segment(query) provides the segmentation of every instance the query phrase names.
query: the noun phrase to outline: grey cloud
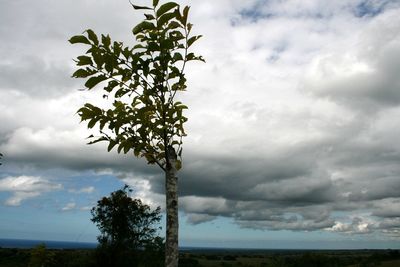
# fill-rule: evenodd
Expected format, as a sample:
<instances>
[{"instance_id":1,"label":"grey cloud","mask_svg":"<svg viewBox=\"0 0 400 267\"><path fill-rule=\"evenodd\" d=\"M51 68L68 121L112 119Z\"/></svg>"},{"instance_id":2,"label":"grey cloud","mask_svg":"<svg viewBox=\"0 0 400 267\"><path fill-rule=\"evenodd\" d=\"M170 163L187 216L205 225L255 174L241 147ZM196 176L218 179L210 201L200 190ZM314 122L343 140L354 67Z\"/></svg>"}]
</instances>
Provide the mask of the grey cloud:
<instances>
[{"instance_id":1,"label":"grey cloud","mask_svg":"<svg viewBox=\"0 0 400 267\"><path fill-rule=\"evenodd\" d=\"M400 66L400 49L398 44L400 39L399 28L397 11L390 11L377 18L361 36L358 41L359 43L358 47L352 47L346 51L339 51L335 54L327 55L317 60L314 67L313 78L307 79L303 85L306 90L318 96L327 97L331 100L343 104L352 108L357 107L362 110L367 110L374 111L384 108L396 106L400 103L400 79L397 72Z\"/></svg>"},{"instance_id":2,"label":"grey cloud","mask_svg":"<svg viewBox=\"0 0 400 267\"><path fill-rule=\"evenodd\" d=\"M217 218L216 216L212 216L207 214L202 214L190 213L186 215L187 217L187 222L194 225L202 223L211 221Z\"/></svg>"},{"instance_id":3,"label":"grey cloud","mask_svg":"<svg viewBox=\"0 0 400 267\"><path fill-rule=\"evenodd\" d=\"M325 221L321 221L317 222L309 220L299 219L296 217L291 217L289 218L275 218L275 220L255 221L238 221L239 226L246 228L251 228L263 230L283 230L283 229L295 231L312 231L319 230L330 227L335 223L331 218Z\"/></svg>"},{"instance_id":4,"label":"grey cloud","mask_svg":"<svg viewBox=\"0 0 400 267\"><path fill-rule=\"evenodd\" d=\"M77 87L77 82L71 79L71 70L67 64L59 65L56 63L46 63L42 58L31 56L27 57L18 58L10 62L4 63L0 63L0 88L3 90L14 90L26 93L31 97L44 98L51 98L57 96L63 95L69 91L74 85Z\"/></svg>"},{"instance_id":5,"label":"grey cloud","mask_svg":"<svg viewBox=\"0 0 400 267\"><path fill-rule=\"evenodd\" d=\"M400 218L398 217L396 218L388 218L384 220L380 223L379 224L379 228L387 230L400 230Z\"/></svg>"},{"instance_id":6,"label":"grey cloud","mask_svg":"<svg viewBox=\"0 0 400 267\"><path fill-rule=\"evenodd\" d=\"M7 155L7 162L24 166L31 166L37 169L53 169L62 168L76 171L89 170L97 170L110 168L120 171L131 171L140 173L157 174L157 169L147 165L143 160L135 160L134 154L118 154L115 150L111 153L107 153L106 144L91 145L87 145L84 137L77 131L56 131L51 128L47 128L36 131L29 128L20 128L11 134L8 140L1 147L2 152Z\"/></svg>"},{"instance_id":7,"label":"grey cloud","mask_svg":"<svg viewBox=\"0 0 400 267\"><path fill-rule=\"evenodd\" d=\"M400 218L400 198L388 198L390 199L385 199L381 201L377 202L373 204L373 210L372 215L375 216L383 218Z\"/></svg>"}]
</instances>

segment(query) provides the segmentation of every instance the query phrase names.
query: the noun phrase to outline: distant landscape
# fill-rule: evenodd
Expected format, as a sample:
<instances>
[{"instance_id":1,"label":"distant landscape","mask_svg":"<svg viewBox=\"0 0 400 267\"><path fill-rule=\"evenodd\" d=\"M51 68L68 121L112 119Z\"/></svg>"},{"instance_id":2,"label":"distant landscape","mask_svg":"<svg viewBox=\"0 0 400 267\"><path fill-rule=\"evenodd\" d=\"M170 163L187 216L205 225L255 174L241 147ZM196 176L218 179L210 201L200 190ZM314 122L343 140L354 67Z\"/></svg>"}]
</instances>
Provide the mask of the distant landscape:
<instances>
[{"instance_id":1,"label":"distant landscape","mask_svg":"<svg viewBox=\"0 0 400 267\"><path fill-rule=\"evenodd\" d=\"M232 249L226 248L198 248L182 247L180 250L179 263L179 267L275 267L368 267L395 267L400 266L400 250L295 250ZM57 266L62 267L95 267L95 251L96 243L26 240L0 239L0 267L18 267L35 266L32 262L32 258L37 257L37 246L43 243L46 245L46 252L40 256L49 257L47 267ZM141 266L155 266L150 264L138 265Z\"/></svg>"}]
</instances>

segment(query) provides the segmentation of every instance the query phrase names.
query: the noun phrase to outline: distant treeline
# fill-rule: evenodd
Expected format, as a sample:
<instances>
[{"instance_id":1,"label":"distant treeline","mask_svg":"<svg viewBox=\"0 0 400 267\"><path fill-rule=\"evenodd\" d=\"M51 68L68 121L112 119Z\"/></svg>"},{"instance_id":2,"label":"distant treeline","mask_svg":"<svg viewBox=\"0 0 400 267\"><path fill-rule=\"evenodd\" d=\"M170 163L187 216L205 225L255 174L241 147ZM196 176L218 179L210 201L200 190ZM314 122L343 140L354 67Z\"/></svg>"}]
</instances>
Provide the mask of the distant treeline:
<instances>
[{"instance_id":1,"label":"distant treeline","mask_svg":"<svg viewBox=\"0 0 400 267\"><path fill-rule=\"evenodd\" d=\"M400 266L400 254L399 250L376 250L372 251L368 250L342 251L321 251L305 252L281 251L277 253L265 252L267 253L257 253L250 251L245 252L223 251L218 250L213 252L197 250L195 251L187 251L180 254L179 267L267 267L361 267ZM65 249L61 250L47 249L43 246L39 246L32 249L0 248L0 267L34 267L38 266L45 267L96 267L101 266L101 256L98 250L90 249ZM134 252L124 251L121 257L126 261L114 266L162 267L164 263L162 253L157 253L154 251L148 251ZM385 262L385 266L380 264Z\"/></svg>"}]
</instances>

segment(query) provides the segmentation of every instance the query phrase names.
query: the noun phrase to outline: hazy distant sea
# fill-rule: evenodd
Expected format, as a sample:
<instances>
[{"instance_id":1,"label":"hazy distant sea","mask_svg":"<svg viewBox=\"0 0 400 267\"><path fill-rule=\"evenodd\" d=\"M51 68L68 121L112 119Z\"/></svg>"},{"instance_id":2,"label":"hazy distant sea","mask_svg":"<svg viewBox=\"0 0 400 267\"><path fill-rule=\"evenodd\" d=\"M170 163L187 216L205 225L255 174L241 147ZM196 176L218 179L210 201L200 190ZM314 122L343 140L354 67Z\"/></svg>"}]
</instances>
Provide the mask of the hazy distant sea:
<instances>
[{"instance_id":1,"label":"hazy distant sea","mask_svg":"<svg viewBox=\"0 0 400 267\"><path fill-rule=\"evenodd\" d=\"M97 243L81 242L75 242L59 241L37 240L12 239L0 239L0 247L7 248L32 248L38 245L39 244L43 243L45 244L47 248L58 249L89 249L97 247Z\"/></svg>"}]
</instances>

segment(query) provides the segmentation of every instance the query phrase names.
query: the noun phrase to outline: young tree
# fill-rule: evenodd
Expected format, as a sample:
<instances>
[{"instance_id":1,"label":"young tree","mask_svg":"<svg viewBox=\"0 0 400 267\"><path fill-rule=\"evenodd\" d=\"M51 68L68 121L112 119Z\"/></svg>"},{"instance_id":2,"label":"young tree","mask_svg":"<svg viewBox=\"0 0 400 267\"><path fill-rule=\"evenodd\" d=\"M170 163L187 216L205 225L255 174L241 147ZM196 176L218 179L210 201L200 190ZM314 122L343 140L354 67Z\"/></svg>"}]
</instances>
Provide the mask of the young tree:
<instances>
[{"instance_id":1,"label":"young tree","mask_svg":"<svg viewBox=\"0 0 400 267\"><path fill-rule=\"evenodd\" d=\"M190 46L202 36L191 36L192 24L188 23L189 6L182 8L175 2L160 4L158 0L152 0L152 7L132 5L135 10L145 10L145 19L133 28L132 32L136 38L137 44L132 47L125 46L122 42L112 41L109 35L101 35L101 39L91 30L86 30L84 35L73 36L69 41L73 44L80 43L90 46L86 54L78 57L76 63L80 68L74 73L72 77L87 79L85 85L89 91L99 84L103 85L104 97L112 101L113 107L106 110L88 103L77 111L82 121L88 121L88 128L98 127L99 136L90 136L92 144L102 141L108 142L108 152L116 146L118 153L127 153L131 151L137 157L144 157L149 164L157 164L165 173L167 226L166 231L166 267L178 267L178 183L177 172L182 166L182 137L186 135L183 125L188 120L183 115L183 111L187 107L175 99L177 92L186 90L186 80L184 72L187 62L197 60L204 61L202 57L189 52Z\"/></svg>"}]
</instances>

